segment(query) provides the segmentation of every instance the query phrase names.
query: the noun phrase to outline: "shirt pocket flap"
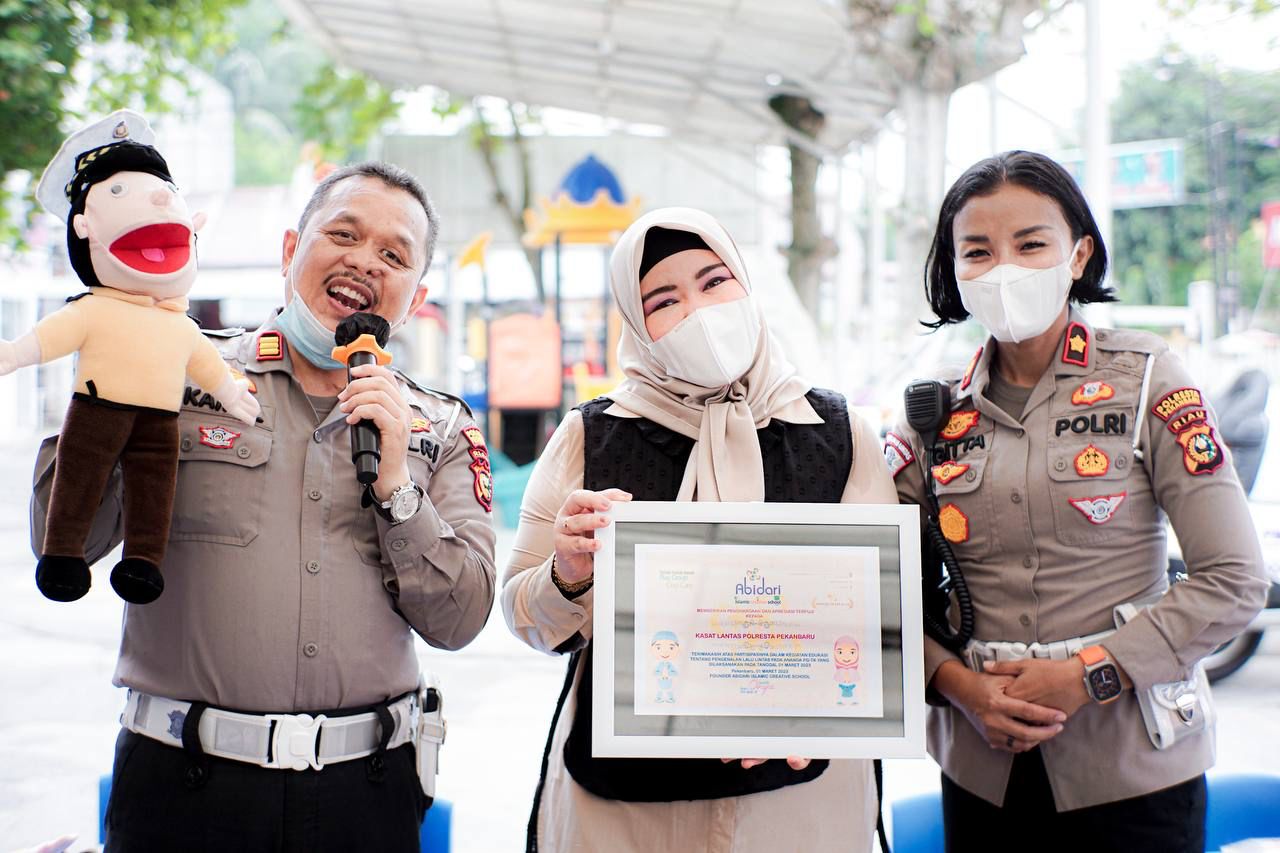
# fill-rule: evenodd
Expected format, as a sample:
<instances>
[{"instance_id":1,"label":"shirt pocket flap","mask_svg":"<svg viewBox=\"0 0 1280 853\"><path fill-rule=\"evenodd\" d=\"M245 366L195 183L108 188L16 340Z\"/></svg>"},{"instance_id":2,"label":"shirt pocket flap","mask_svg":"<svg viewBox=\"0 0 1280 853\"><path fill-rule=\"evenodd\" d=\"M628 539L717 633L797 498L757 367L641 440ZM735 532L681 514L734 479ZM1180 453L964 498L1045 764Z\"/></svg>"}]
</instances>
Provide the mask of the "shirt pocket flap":
<instances>
[{"instance_id":1,"label":"shirt pocket flap","mask_svg":"<svg viewBox=\"0 0 1280 853\"><path fill-rule=\"evenodd\" d=\"M271 446L271 435L266 429L248 425L230 416L198 414L183 412L179 419L179 461L203 461L224 462L250 468L258 467L266 463L270 456ZM270 415L269 409L264 408L264 415Z\"/></svg>"},{"instance_id":2,"label":"shirt pocket flap","mask_svg":"<svg viewBox=\"0 0 1280 853\"><path fill-rule=\"evenodd\" d=\"M930 475L935 492L939 498L970 493L975 491L981 486L988 459L986 454L955 460L948 460L930 467Z\"/></svg>"},{"instance_id":3,"label":"shirt pocket flap","mask_svg":"<svg viewBox=\"0 0 1280 853\"><path fill-rule=\"evenodd\" d=\"M1047 460L1049 478L1056 483L1077 483L1090 480L1111 481L1127 478L1135 462L1133 449L1129 441L1123 439L1076 436L1073 440L1049 441Z\"/></svg>"}]
</instances>

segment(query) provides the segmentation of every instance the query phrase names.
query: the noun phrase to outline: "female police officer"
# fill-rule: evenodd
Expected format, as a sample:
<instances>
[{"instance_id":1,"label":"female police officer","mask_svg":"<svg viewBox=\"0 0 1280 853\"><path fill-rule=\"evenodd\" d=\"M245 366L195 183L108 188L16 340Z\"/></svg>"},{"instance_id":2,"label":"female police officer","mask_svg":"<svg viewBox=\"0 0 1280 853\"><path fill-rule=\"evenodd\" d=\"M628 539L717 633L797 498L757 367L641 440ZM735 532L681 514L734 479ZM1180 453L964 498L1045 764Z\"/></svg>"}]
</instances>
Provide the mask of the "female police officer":
<instances>
[{"instance_id":1,"label":"female police officer","mask_svg":"<svg viewBox=\"0 0 1280 853\"><path fill-rule=\"evenodd\" d=\"M901 500L925 505L930 485L936 496L936 520L954 552L972 599L974 638L962 651L926 639L926 676L930 690L929 747L943 769L943 798L948 850L1082 849L1188 851L1203 849L1204 771L1213 761L1213 727L1200 724L1208 691L1161 687L1166 698L1182 697L1181 720L1157 704L1146 721L1138 702L1143 690L1187 678L1200 658L1241 629L1261 606L1265 589L1259 548L1241 488L1220 442L1212 408L1162 340L1142 332L1094 329L1069 304L1112 300L1102 281L1107 259L1095 221L1069 173L1043 155L1014 150L979 162L963 174L944 198L926 272L926 291L939 327L972 316L991 333L961 378L950 378L951 413L929 447L906 425L891 432L884 448ZM1190 577L1167 591L1164 512L1183 545ZM1114 607L1156 600L1155 606L1125 611L1131 620L1117 630Z\"/></svg>"},{"instance_id":2,"label":"female police officer","mask_svg":"<svg viewBox=\"0 0 1280 853\"><path fill-rule=\"evenodd\" d=\"M671 208L648 213L625 231L612 256L610 284L625 321L618 355L627 379L607 397L586 403L566 416L538 463L527 491L502 597L508 625L528 645L549 653L575 652L553 727L529 834L530 850L693 851L869 850L875 823L875 799L870 762L592 759L590 657L594 532L608 522L601 512L614 500L894 502L894 490L880 460L875 432L849 411L841 395L813 388L797 375L770 336L733 240L714 219L698 210Z\"/></svg>"}]
</instances>

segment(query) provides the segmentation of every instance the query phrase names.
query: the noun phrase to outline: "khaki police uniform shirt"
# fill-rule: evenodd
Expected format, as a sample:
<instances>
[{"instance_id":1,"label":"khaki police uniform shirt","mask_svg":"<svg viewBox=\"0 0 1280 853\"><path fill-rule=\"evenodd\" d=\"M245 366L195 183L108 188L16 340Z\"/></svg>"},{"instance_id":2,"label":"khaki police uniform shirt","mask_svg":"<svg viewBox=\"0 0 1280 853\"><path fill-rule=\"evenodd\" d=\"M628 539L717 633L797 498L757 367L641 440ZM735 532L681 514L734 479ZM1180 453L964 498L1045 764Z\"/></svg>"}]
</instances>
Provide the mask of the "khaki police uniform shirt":
<instances>
[{"instance_id":1,"label":"khaki police uniform shirt","mask_svg":"<svg viewBox=\"0 0 1280 853\"><path fill-rule=\"evenodd\" d=\"M940 508L939 518L974 599L975 638L986 641L1051 642L1114 629L1113 606L1160 593L1168 587L1165 513L1177 534L1190 577L1170 590L1158 604L1102 642L1139 689L1185 677L1194 663L1240 631L1261 608L1267 588L1259 544L1239 481L1219 437L1214 413L1175 355L1155 336L1138 331L1092 330L1075 311L1053 362L1032 391L1020 418L1011 417L987 397L995 342L989 338L961 379L951 378L952 415L938 442L943 458L927 459L920 437L903 423L886 436L885 452L901 501L926 505L924 476L933 477ZM1145 794L1193 778L1214 763L1212 729L1158 752L1148 739L1133 690L1113 703L1083 706L1041 750L1058 809L1068 810ZM1013 755L990 748L961 712L930 691L929 749L947 775L967 790L997 805L1003 801ZM945 660L957 657L929 637L925 640L926 684ZM1139 402L1148 356L1152 357L1147 401Z\"/></svg>"},{"instance_id":2,"label":"khaki police uniform shirt","mask_svg":"<svg viewBox=\"0 0 1280 853\"><path fill-rule=\"evenodd\" d=\"M695 839L705 853L752 853L785 849L871 851L875 826L875 788L870 761L834 761L822 775L809 782L759 794L711 800L642 803L603 799L586 791L571 778L564 766L564 744L574 717L580 666L555 728L537 822L539 849L548 853L590 850L620 851L683 850ZM584 647L592 635L593 591L568 600L551 581L556 516L569 493L584 486L584 430L580 412L569 411L537 462L522 502L520 525L503 581L502 602L508 626L520 639L538 651L554 654ZM853 461L842 496L843 503L895 503L893 484L881 464L877 436L865 421L850 411ZM822 423L821 418L803 397L784 407L775 417L789 423ZM636 417L616 404L605 412L616 417Z\"/></svg>"},{"instance_id":3,"label":"khaki police uniform shirt","mask_svg":"<svg viewBox=\"0 0 1280 853\"><path fill-rule=\"evenodd\" d=\"M399 379L413 416L408 465L413 479L427 492L422 508L410 520L395 526L361 505L344 413L335 408L320 419L292 374L289 350L270 322L256 333L238 333L219 341L226 363L249 378L261 407L260 421L252 427L230 417L206 390L189 384L179 417L180 459L170 541L162 569L167 586L157 602L127 607L115 683L155 695L259 712L298 712L362 706L415 689L420 674L410 629L436 648L457 649L471 641L485 624L494 597L494 533L489 510L492 496L487 450L472 417L459 402ZM97 560L122 539L120 469L116 469L87 544L87 559ZM32 504L32 547L42 542L57 436L46 439L38 455Z\"/></svg>"}]
</instances>

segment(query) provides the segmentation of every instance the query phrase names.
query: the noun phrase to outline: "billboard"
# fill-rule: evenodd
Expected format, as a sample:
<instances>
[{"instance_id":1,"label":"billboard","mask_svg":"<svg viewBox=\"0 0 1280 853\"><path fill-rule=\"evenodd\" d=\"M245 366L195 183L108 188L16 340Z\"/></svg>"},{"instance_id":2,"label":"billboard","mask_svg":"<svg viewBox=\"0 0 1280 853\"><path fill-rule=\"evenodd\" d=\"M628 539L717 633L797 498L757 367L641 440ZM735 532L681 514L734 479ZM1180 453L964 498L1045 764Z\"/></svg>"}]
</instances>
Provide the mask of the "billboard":
<instances>
[{"instance_id":1,"label":"billboard","mask_svg":"<svg viewBox=\"0 0 1280 853\"><path fill-rule=\"evenodd\" d=\"M1123 209L1183 204L1185 197L1185 158L1182 139L1159 139L1110 145L1111 197L1112 209ZM1056 158L1072 175L1081 187L1085 187L1085 165L1083 152L1073 149Z\"/></svg>"}]
</instances>

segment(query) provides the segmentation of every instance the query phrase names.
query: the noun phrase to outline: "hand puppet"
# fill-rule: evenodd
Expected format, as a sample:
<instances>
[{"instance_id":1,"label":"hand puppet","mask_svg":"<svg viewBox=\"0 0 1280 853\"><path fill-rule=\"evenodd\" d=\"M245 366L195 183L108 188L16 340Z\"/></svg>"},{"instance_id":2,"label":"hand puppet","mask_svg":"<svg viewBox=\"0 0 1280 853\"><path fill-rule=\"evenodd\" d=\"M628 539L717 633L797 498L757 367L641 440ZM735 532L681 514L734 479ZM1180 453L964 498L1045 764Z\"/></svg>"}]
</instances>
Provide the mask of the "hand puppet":
<instances>
[{"instance_id":1,"label":"hand puppet","mask_svg":"<svg viewBox=\"0 0 1280 853\"><path fill-rule=\"evenodd\" d=\"M36 585L46 597L59 601L77 600L89 590L91 578L84 545L113 470L119 463L123 478L123 558L111 571L111 584L122 599L138 605L153 601L164 589L160 569L167 545L177 473L179 444L178 416L187 376L218 399L231 415L252 425L260 409L243 379L235 379L216 349L187 314L188 294L196 276L195 233L204 223L204 214L191 215L142 116L121 110L68 138L41 178L36 195L49 212L66 220L70 264L87 289L14 342L0 341L0 375L78 352L73 394L58 441L43 546L36 570Z\"/></svg>"}]
</instances>

